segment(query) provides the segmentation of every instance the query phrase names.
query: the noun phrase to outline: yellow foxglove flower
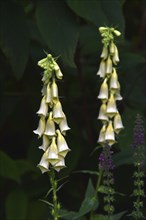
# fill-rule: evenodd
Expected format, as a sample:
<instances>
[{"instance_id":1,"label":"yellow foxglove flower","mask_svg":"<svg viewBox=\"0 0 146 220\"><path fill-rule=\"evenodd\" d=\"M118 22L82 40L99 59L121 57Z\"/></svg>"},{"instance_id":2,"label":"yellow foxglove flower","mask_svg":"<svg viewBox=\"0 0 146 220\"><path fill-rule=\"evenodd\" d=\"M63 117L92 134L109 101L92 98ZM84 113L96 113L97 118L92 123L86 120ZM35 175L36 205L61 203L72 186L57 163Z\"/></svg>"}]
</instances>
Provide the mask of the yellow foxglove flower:
<instances>
[{"instance_id":1,"label":"yellow foxglove flower","mask_svg":"<svg viewBox=\"0 0 146 220\"><path fill-rule=\"evenodd\" d=\"M106 62L106 74L108 74L108 75L112 73L112 61L109 55L108 58Z\"/></svg>"},{"instance_id":2,"label":"yellow foxglove flower","mask_svg":"<svg viewBox=\"0 0 146 220\"><path fill-rule=\"evenodd\" d=\"M53 109L53 118L55 122L59 124L62 120L63 118L63 113L61 104L59 100L58 99L57 103L54 104Z\"/></svg>"},{"instance_id":3,"label":"yellow foxglove flower","mask_svg":"<svg viewBox=\"0 0 146 220\"><path fill-rule=\"evenodd\" d=\"M66 155L70 150L68 147L68 146L65 139L62 134L61 134L59 130L56 130L57 135L57 139L58 153L60 156L65 157Z\"/></svg>"},{"instance_id":4,"label":"yellow foxglove flower","mask_svg":"<svg viewBox=\"0 0 146 220\"><path fill-rule=\"evenodd\" d=\"M41 90L42 96L46 96L47 92L46 93L47 89L47 86L48 85L44 84ZM46 103L47 103L47 102L46 101Z\"/></svg>"},{"instance_id":5,"label":"yellow foxglove flower","mask_svg":"<svg viewBox=\"0 0 146 220\"><path fill-rule=\"evenodd\" d=\"M116 142L115 139L115 135L114 130L112 125L112 121L109 121L109 123L106 130L105 135L105 139L108 143L110 146L114 144Z\"/></svg>"},{"instance_id":6,"label":"yellow foxglove flower","mask_svg":"<svg viewBox=\"0 0 146 220\"><path fill-rule=\"evenodd\" d=\"M105 103L101 103L103 104L101 105L98 117L98 119L104 121L102 122L108 121L108 117L106 113L106 109L107 107Z\"/></svg>"},{"instance_id":7,"label":"yellow foxglove flower","mask_svg":"<svg viewBox=\"0 0 146 220\"><path fill-rule=\"evenodd\" d=\"M118 133L122 130L120 129L124 129L124 128L121 118L121 117L119 113L119 112L115 115L114 120L114 129L117 134L120 134Z\"/></svg>"},{"instance_id":8,"label":"yellow foxglove flower","mask_svg":"<svg viewBox=\"0 0 146 220\"><path fill-rule=\"evenodd\" d=\"M111 93L110 97L107 103L107 108L106 112L109 117L113 117L117 112L117 108L115 100L114 95Z\"/></svg>"},{"instance_id":9,"label":"yellow foxglove flower","mask_svg":"<svg viewBox=\"0 0 146 220\"><path fill-rule=\"evenodd\" d=\"M58 159L58 149L56 143L56 139L54 136L52 139L52 142L48 149L49 149L48 158L48 162L49 160L50 164L54 166L58 161L59 157Z\"/></svg>"},{"instance_id":10,"label":"yellow foxglove flower","mask_svg":"<svg viewBox=\"0 0 146 220\"><path fill-rule=\"evenodd\" d=\"M110 48L109 48L111 56L112 55L114 55L115 51L115 43L114 45L113 40L110 44Z\"/></svg>"},{"instance_id":11,"label":"yellow foxglove flower","mask_svg":"<svg viewBox=\"0 0 146 220\"><path fill-rule=\"evenodd\" d=\"M119 101L123 99L120 93L120 83L118 81L118 88L115 93L115 100L118 100Z\"/></svg>"},{"instance_id":12,"label":"yellow foxglove flower","mask_svg":"<svg viewBox=\"0 0 146 220\"><path fill-rule=\"evenodd\" d=\"M98 97L100 99L102 99L102 101L107 101L108 99L108 90L107 79L105 79L102 84L100 90Z\"/></svg>"},{"instance_id":13,"label":"yellow foxglove flower","mask_svg":"<svg viewBox=\"0 0 146 220\"><path fill-rule=\"evenodd\" d=\"M42 173L47 172L49 170L49 166L48 155L48 149L43 155L38 165L36 166L39 167Z\"/></svg>"},{"instance_id":14,"label":"yellow foxglove flower","mask_svg":"<svg viewBox=\"0 0 146 220\"><path fill-rule=\"evenodd\" d=\"M52 117L52 112L50 112L46 125L46 128L44 134L48 136L55 136L56 135L55 130L55 125L54 121Z\"/></svg>"},{"instance_id":15,"label":"yellow foxglove flower","mask_svg":"<svg viewBox=\"0 0 146 220\"><path fill-rule=\"evenodd\" d=\"M66 117L64 113L63 114L63 118L59 124L59 127L61 131L61 133L65 135L67 130L70 130L70 126L69 128Z\"/></svg>"},{"instance_id":16,"label":"yellow foxglove flower","mask_svg":"<svg viewBox=\"0 0 146 220\"><path fill-rule=\"evenodd\" d=\"M107 59L108 54L108 50L107 46L104 46L100 57L104 59L104 60Z\"/></svg>"},{"instance_id":17,"label":"yellow foxglove flower","mask_svg":"<svg viewBox=\"0 0 146 220\"><path fill-rule=\"evenodd\" d=\"M48 83L46 91L46 103L51 103L52 101L52 93L50 83Z\"/></svg>"},{"instance_id":18,"label":"yellow foxglove flower","mask_svg":"<svg viewBox=\"0 0 146 220\"><path fill-rule=\"evenodd\" d=\"M38 115L42 115L42 116L46 117L46 116L48 112L48 104L46 102L46 97L44 96L41 101L41 104L39 110L37 112Z\"/></svg>"},{"instance_id":19,"label":"yellow foxglove flower","mask_svg":"<svg viewBox=\"0 0 146 220\"><path fill-rule=\"evenodd\" d=\"M58 99L58 88L56 82L55 84L55 80L53 80L53 82L51 86L51 89L52 99L54 103L57 103Z\"/></svg>"},{"instance_id":20,"label":"yellow foxglove flower","mask_svg":"<svg viewBox=\"0 0 146 220\"><path fill-rule=\"evenodd\" d=\"M42 144L43 145L39 146L39 149L42 149L43 151L47 151L46 150L49 146L50 142L49 137L45 135L43 135L43 139Z\"/></svg>"},{"instance_id":21,"label":"yellow foxglove flower","mask_svg":"<svg viewBox=\"0 0 146 220\"><path fill-rule=\"evenodd\" d=\"M113 68L113 70L110 80L110 89L117 90L119 87L118 78L115 68Z\"/></svg>"},{"instance_id":22,"label":"yellow foxglove flower","mask_svg":"<svg viewBox=\"0 0 146 220\"><path fill-rule=\"evenodd\" d=\"M102 78L104 78L106 73L106 64L104 60L101 60L98 72L97 71L97 75L98 75Z\"/></svg>"},{"instance_id":23,"label":"yellow foxglove flower","mask_svg":"<svg viewBox=\"0 0 146 220\"><path fill-rule=\"evenodd\" d=\"M116 66L117 62L121 61L119 59L119 55L118 50L115 44L115 52L112 59L114 64L115 64Z\"/></svg>"},{"instance_id":24,"label":"yellow foxglove flower","mask_svg":"<svg viewBox=\"0 0 146 220\"><path fill-rule=\"evenodd\" d=\"M65 162L63 157L59 156L58 160L60 160L54 165L54 169L58 172L63 168L65 168L66 167Z\"/></svg>"},{"instance_id":25,"label":"yellow foxglove flower","mask_svg":"<svg viewBox=\"0 0 146 220\"><path fill-rule=\"evenodd\" d=\"M39 121L38 128L36 130L32 131L40 137L42 136L45 130L45 119L42 115Z\"/></svg>"},{"instance_id":26,"label":"yellow foxglove flower","mask_svg":"<svg viewBox=\"0 0 146 220\"><path fill-rule=\"evenodd\" d=\"M60 68L56 62L55 61L54 67L54 71L55 69L56 76L58 79L62 79L63 75L60 69Z\"/></svg>"},{"instance_id":27,"label":"yellow foxglove flower","mask_svg":"<svg viewBox=\"0 0 146 220\"><path fill-rule=\"evenodd\" d=\"M99 134L98 143L103 144L105 144L105 135L106 129L106 125L104 124L101 129Z\"/></svg>"}]
</instances>

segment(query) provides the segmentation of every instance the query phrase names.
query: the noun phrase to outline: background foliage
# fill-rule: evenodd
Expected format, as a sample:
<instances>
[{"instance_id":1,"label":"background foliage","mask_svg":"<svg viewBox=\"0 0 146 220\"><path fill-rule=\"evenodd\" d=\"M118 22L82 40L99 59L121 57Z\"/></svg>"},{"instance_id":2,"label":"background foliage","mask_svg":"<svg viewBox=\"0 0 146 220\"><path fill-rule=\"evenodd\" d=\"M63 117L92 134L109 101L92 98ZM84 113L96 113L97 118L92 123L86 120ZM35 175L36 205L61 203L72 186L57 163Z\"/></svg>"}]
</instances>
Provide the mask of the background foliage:
<instances>
[{"instance_id":1,"label":"background foliage","mask_svg":"<svg viewBox=\"0 0 146 220\"><path fill-rule=\"evenodd\" d=\"M116 190L127 196L117 195L116 210L116 214L126 210L130 213L131 207L129 197L132 191L132 180L131 178L133 170L130 147L132 140L132 134L135 116L137 112L141 114L146 123L146 78L145 55L145 31L146 25L145 21L146 15L145 4L145 0L1 0L0 5L0 121L0 167L1 207L0 218L3 220L44 220L48 217L49 210L47 205L38 200L43 199L50 186L49 179L47 174L42 175L36 166L41 157L41 152L37 147L39 143L32 131L36 128L38 121L37 117L35 113L38 109L41 97L41 69L37 66L37 62L45 56L44 50L56 56L60 55L58 61L64 74L64 82L59 85L60 93L62 97L62 102L70 127L72 128L67 137L69 145L72 150L67 157L67 169L65 169L58 174L58 179L67 175L68 181L58 193L63 208L73 211L79 210L84 213L87 204L84 200L84 210L80 206L81 202L84 198L85 191L89 198L94 192L94 186L96 179L96 175L91 176L88 172L80 173L76 173L73 171L84 170L90 170L97 171L100 149L93 153L97 143L98 133L101 125L96 120L99 108L99 104L96 99L101 81L96 75L98 68L100 59L99 58L102 46L97 28L105 25L115 27L122 32L122 36L117 43L120 53L119 76L122 89L123 100L118 106L122 116L125 129L120 135L118 144L114 146L115 155L114 159L116 166L115 172ZM96 219L106 219L101 215L104 213L101 200ZM115 215L115 219L119 219L124 213ZM90 189L90 193L86 191L87 183ZM92 182L88 182L89 177L92 177Z\"/></svg>"}]
</instances>

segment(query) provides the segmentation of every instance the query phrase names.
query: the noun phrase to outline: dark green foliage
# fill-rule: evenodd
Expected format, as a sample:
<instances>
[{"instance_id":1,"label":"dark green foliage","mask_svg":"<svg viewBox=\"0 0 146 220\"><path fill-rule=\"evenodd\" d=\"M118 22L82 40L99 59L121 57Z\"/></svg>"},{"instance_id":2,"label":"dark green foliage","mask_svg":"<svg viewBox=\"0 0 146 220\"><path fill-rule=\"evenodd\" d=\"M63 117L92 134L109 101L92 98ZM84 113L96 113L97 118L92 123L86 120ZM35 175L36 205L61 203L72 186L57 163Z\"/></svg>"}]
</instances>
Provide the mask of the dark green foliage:
<instances>
[{"instance_id":1,"label":"dark green foliage","mask_svg":"<svg viewBox=\"0 0 146 220\"><path fill-rule=\"evenodd\" d=\"M38 122L35 114L39 107L41 96L41 69L37 66L37 62L44 57L44 50L51 53L55 56L60 56L58 62L64 75L64 81L59 87L59 93L62 97L62 101L71 130L67 136L67 141L71 150L66 159L67 168L58 174L58 179L69 174L68 181L58 192L59 200L62 210L71 210L69 213L64 211L64 219L72 220L75 216L82 220L88 220L90 210L95 209L95 220L108 219L104 214L102 201L99 194L99 201L94 198L94 187L96 183L97 175L92 175L92 181L89 182L87 192L86 189L90 174L88 172L72 174L72 171L85 170L98 171L98 157L100 153L100 148L91 154L97 146L96 142L101 125L96 120L99 109L99 104L96 97L101 81L96 75L99 65L101 49L101 40L97 28L106 25L115 27L123 33L117 44L120 53L119 78L123 101L117 105L123 119L124 129L118 138L118 143L114 146L115 180L115 190L124 194L131 193L133 185L129 177L133 171L131 153L129 147L132 142L132 135L135 116L138 112L142 114L145 126L146 120L146 94L145 53L144 45L145 41L144 30L144 0L76 0L1 0L0 5L0 125L0 171L1 205L0 220L45 220L50 217L48 205L38 199L43 199L50 188L49 178L46 174L42 175L36 167L42 155L37 147L41 144L34 136L32 132L36 127ZM124 210L131 211L131 206L128 197L117 195L116 210L113 220L126 219ZM135 176L144 174L134 172ZM144 198L143 207L146 207Z\"/></svg>"}]
</instances>

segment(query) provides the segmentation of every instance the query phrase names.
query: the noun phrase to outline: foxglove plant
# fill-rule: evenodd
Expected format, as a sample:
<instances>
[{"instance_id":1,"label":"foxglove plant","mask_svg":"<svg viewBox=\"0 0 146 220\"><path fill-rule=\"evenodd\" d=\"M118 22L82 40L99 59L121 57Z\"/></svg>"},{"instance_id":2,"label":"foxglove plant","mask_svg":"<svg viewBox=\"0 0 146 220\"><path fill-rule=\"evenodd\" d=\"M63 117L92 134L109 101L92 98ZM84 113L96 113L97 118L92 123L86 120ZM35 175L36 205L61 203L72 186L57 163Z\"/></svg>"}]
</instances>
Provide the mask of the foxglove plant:
<instances>
[{"instance_id":1,"label":"foxglove plant","mask_svg":"<svg viewBox=\"0 0 146 220\"><path fill-rule=\"evenodd\" d=\"M56 196L57 186L57 182L55 179L55 171L59 172L62 168L66 167L65 164L65 158L67 154L70 150L65 139L66 132L70 129L67 123L67 120L64 112L63 112L61 103L59 98L57 82L58 81L62 80L63 75L57 63L55 58L53 58L51 54L47 54L47 57L39 61L37 65L44 69L42 80L43 84L42 91L42 97L40 107L36 114L39 116L39 121L38 128L34 132L40 138L42 138L42 144L38 147L44 152L40 161L38 165L42 173L49 172L50 176L50 181L52 186L53 192L53 200L54 206L52 210L52 215L54 218L54 220L58 220L60 205L57 200L57 194Z\"/></svg>"},{"instance_id":2,"label":"foxglove plant","mask_svg":"<svg viewBox=\"0 0 146 220\"><path fill-rule=\"evenodd\" d=\"M124 128L123 125L120 114L118 110L116 102L123 99L120 93L120 84L118 80L118 76L116 67L119 61L119 56L118 49L115 43L115 37L122 35L119 31L113 28L103 27L98 28L102 38L103 47L101 55L101 60L97 74L102 79L102 83L100 89L98 97L101 101L101 104L99 112L98 118L102 123L102 127L99 133L98 143L102 145L103 150L99 157L99 169L102 174L103 172L103 184L106 188L106 192L104 198L105 205L104 208L110 218L114 211L113 200L114 202L114 191L113 186L114 182L112 170L114 168L112 160L112 155L111 146L116 143L116 135L118 135L120 131Z\"/></svg>"},{"instance_id":3,"label":"foxglove plant","mask_svg":"<svg viewBox=\"0 0 146 220\"><path fill-rule=\"evenodd\" d=\"M135 220L144 219L146 219L145 218L142 211L143 205L144 190L144 162L145 158L144 151L144 132L143 121L140 115L138 114L137 114L135 122L135 124L133 132L133 142L132 146L133 152L134 164L135 170L133 176L134 180L134 184L133 197L135 198L133 204L133 210L131 214L131 215Z\"/></svg>"}]
</instances>

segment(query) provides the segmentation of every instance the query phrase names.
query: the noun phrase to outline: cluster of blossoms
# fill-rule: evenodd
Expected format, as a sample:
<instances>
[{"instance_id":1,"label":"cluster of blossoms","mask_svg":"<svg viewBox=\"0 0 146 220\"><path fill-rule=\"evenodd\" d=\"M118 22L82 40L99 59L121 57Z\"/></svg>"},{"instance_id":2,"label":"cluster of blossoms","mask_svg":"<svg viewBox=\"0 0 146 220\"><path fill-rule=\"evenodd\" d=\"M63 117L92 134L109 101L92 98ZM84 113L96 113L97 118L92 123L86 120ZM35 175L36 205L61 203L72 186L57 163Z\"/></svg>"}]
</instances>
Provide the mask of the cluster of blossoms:
<instances>
[{"instance_id":1,"label":"cluster of blossoms","mask_svg":"<svg viewBox=\"0 0 146 220\"><path fill-rule=\"evenodd\" d=\"M66 133L66 131L70 129L67 123L66 117L62 109L62 106L59 99L58 91L58 87L55 80L62 80L63 75L56 61L49 53L46 58L43 59L38 62L38 66L44 69L42 80L43 84L42 93L42 98L39 110L37 111L37 115L40 117L38 127L34 132L40 139L42 136L42 145L38 148L43 150L44 153L38 166L43 173L48 171L51 167L58 171L65 167L65 163L64 159L66 155L70 150L68 146L64 137Z\"/></svg>"},{"instance_id":2,"label":"cluster of blossoms","mask_svg":"<svg viewBox=\"0 0 146 220\"><path fill-rule=\"evenodd\" d=\"M120 114L117 108L116 101L118 100L122 100L120 93L120 84L118 78L117 72L115 67L119 61L119 56L117 47L114 41L115 36L119 36L122 34L113 28L104 27L100 27L99 29L102 38L103 48L101 55L101 60L98 72L97 73L103 80L99 93L98 97L101 101L101 106L99 112L98 118L102 123L102 127L99 134L98 143L102 145L103 149L99 157L99 168L103 173L103 186L105 187L104 198L104 209L110 217L114 211L113 201L114 203L114 194L115 192L113 186L114 183L113 172L112 173L114 167L112 157L113 151L111 151L111 147L116 141L115 135L118 134L124 128L122 122Z\"/></svg>"},{"instance_id":3,"label":"cluster of blossoms","mask_svg":"<svg viewBox=\"0 0 146 220\"><path fill-rule=\"evenodd\" d=\"M144 191L144 162L145 158L144 151L145 151L144 146L144 132L143 121L140 115L138 113L135 121L135 124L133 132L133 141L132 148L134 152L133 157L134 155L134 165L135 169L133 177L134 179L134 186L133 195L135 198L134 202L133 203L133 210L131 214L135 220L144 218L142 210L143 208L143 202L142 198L145 196Z\"/></svg>"},{"instance_id":4,"label":"cluster of blossoms","mask_svg":"<svg viewBox=\"0 0 146 220\"><path fill-rule=\"evenodd\" d=\"M115 133L118 134L123 128L122 120L117 108L116 101L118 100L122 100L122 98L120 94L120 84L118 80L118 77L117 72L115 67L119 61L118 49L114 42L114 37L119 35L120 37L121 33L113 28L100 27L99 30L103 39L102 38L103 48L101 55L101 60L98 72L97 73L103 80L101 87L99 92L98 99L100 99L102 103L100 109L98 117L99 120L101 120L103 125L100 131L98 142L99 143L103 145L107 144L111 146L116 142L115 137Z\"/></svg>"}]
</instances>

